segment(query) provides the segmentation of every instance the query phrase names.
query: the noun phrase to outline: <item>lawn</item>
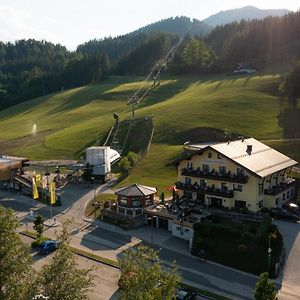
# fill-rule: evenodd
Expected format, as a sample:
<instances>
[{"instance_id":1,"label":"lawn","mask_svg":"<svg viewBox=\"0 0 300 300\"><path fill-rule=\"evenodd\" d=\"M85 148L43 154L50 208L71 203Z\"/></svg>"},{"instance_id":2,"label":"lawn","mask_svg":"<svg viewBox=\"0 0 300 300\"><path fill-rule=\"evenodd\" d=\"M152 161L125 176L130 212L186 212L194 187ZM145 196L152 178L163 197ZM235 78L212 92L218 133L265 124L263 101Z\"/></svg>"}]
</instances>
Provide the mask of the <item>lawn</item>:
<instances>
[{"instance_id":1,"label":"lawn","mask_svg":"<svg viewBox=\"0 0 300 300\"><path fill-rule=\"evenodd\" d=\"M100 205L104 205L105 202L110 201L115 201L117 198L115 194L108 194L104 193L104 194L97 195L92 201L90 201L86 207L85 211L85 215L88 217L89 217L93 214L97 216L96 217L97 219L100 215L100 210L98 209L96 209L95 204L97 202L102 204Z\"/></svg>"},{"instance_id":2,"label":"lawn","mask_svg":"<svg viewBox=\"0 0 300 300\"><path fill-rule=\"evenodd\" d=\"M135 133L129 139L129 143L136 146L135 151L139 152L138 146L144 144L149 138L150 130L153 123L154 131L151 149L130 173L129 177L122 184L137 182L159 187L159 193L176 181L176 169L172 167L164 167L166 163L180 152L181 146L187 140L194 142L204 142L209 139L209 135L202 135L206 128L216 128L221 132L226 131L245 136L252 136L262 140L282 138L283 130L279 125L277 116L286 106L276 92L280 79L279 75L259 75L230 78L225 76L200 76L162 77L161 85L152 90L149 94L136 108L136 118L141 120L150 117L151 123L140 124L138 130L144 134L143 140L135 140ZM68 90L29 101L4 110L0 112L0 153L28 156L31 159L40 159L79 158L85 152L85 148L99 141L104 141L110 129L114 123L113 113L117 111L120 121L129 120L131 116L131 107L127 105L127 101L141 85L141 78L133 77L113 77L103 82ZM293 158L299 159L299 143L269 143ZM37 134L32 136L32 128L35 123L37 127ZM153 82L148 82L142 89L146 88Z\"/></svg>"}]
</instances>

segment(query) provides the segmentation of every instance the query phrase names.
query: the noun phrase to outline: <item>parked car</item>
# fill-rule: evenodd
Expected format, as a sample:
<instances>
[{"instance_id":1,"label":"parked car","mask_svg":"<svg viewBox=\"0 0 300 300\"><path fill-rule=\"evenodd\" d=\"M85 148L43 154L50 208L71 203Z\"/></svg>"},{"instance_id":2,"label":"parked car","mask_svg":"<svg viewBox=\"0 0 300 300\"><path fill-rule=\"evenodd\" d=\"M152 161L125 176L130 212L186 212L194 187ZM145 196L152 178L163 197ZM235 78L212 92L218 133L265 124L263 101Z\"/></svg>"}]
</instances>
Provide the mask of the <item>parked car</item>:
<instances>
[{"instance_id":1,"label":"parked car","mask_svg":"<svg viewBox=\"0 0 300 300\"><path fill-rule=\"evenodd\" d=\"M41 254L47 254L54 251L58 248L59 242L56 240L45 240L38 248L38 253Z\"/></svg>"},{"instance_id":2,"label":"parked car","mask_svg":"<svg viewBox=\"0 0 300 300\"><path fill-rule=\"evenodd\" d=\"M270 216L276 219L280 219L289 221L294 222L298 222L300 219L300 217L299 216L287 211L287 210L275 208L274 208L270 210Z\"/></svg>"},{"instance_id":3,"label":"parked car","mask_svg":"<svg viewBox=\"0 0 300 300\"><path fill-rule=\"evenodd\" d=\"M176 300L190 300L195 299L196 295L196 292L191 290L185 289L179 289L176 294Z\"/></svg>"}]
</instances>

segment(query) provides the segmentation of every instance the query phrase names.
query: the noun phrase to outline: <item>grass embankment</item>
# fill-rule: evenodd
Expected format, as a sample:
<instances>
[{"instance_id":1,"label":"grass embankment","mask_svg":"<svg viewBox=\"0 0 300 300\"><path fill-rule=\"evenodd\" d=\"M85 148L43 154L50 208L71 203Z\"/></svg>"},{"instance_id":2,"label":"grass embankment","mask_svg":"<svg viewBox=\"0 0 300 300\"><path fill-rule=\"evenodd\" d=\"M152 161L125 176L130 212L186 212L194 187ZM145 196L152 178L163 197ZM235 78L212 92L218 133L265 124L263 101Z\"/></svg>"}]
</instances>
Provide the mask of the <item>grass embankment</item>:
<instances>
[{"instance_id":1,"label":"grass embankment","mask_svg":"<svg viewBox=\"0 0 300 300\"><path fill-rule=\"evenodd\" d=\"M171 167L165 168L164 165L178 153L183 142L190 140L194 142L207 141L208 137L202 134L204 127L214 128L257 138L262 140L282 138L283 130L279 125L277 116L286 106L276 93L280 79L279 75L257 75L253 76L229 78L224 76L204 77L188 76L163 79L160 86L154 89L136 108L136 118L151 116L154 127L153 143L149 152L137 165L123 184L138 182L146 185L157 186L161 192L176 181L176 169ZM20 104L0 112L0 152L26 156L32 159L42 159L75 158L81 156L86 147L104 139L108 131L114 123L113 113L118 112L120 120L131 119L131 108L127 105L127 101L141 84L140 78L112 78L102 83L78 88L40 98ZM272 146L297 159L299 155L297 149L300 143L292 143L272 142ZM31 132L33 124L37 125L37 134L33 137ZM129 140L130 144L134 143L134 135ZM143 124L138 130L144 132Z\"/></svg>"}]
</instances>

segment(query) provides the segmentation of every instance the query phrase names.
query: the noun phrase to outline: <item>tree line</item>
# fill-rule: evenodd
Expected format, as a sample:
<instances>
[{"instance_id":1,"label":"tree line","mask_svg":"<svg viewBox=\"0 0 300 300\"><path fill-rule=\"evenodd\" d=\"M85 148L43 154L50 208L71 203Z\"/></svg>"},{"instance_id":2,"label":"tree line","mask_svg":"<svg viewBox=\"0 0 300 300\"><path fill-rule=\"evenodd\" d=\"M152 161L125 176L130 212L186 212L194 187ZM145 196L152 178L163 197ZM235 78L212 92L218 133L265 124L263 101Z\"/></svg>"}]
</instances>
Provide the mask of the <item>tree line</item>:
<instances>
[{"instance_id":1,"label":"tree line","mask_svg":"<svg viewBox=\"0 0 300 300\"><path fill-rule=\"evenodd\" d=\"M154 64L178 42L181 34L180 27L187 28L188 22L183 18L167 19L127 35L99 40L93 40L78 46L76 51L71 52L61 45L55 45L46 41L22 40L11 43L0 43L0 109L37 97L62 90L104 80L110 75L144 75L151 71ZM300 12L295 12L282 17L271 17L261 20L235 22L217 27L204 37L200 29L198 37L195 30L183 38L171 62L163 70L169 73L178 75L185 74L214 74L230 71L238 63L243 63L254 66L259 69L280 62L291 63L300 58ZM201 24L189 21L196 27ZM151 28L158 31L148 32Z\"/></svg>"},{"instance_id":2,"label":"tree line","mask_svg":"<svg viewBox=\"0 0 300 300\"><path fill-rule=\"evenodd\" d=\"M0 43L0 109L2 109L27 100L54 92L60 91L61 89L74 87L84 85L94 81L98 81L102 80L108 75L109 65L109 60L105 54L87 55L83 53L69 52L65 47L44 41L31 40L21 40L14 43Z\"/></svg>"}]
</instances>

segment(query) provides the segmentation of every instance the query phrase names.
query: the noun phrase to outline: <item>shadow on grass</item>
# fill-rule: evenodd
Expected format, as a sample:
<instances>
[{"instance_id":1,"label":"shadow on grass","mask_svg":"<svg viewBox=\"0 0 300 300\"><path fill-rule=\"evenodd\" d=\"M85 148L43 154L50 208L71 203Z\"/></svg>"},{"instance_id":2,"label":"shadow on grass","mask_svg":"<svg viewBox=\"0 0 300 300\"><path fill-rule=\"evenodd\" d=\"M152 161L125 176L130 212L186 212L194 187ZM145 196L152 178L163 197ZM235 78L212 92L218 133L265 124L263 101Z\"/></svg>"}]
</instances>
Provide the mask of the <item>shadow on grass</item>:
<instances>
[{"instance_id":1,"label":"shadow on grass","mask_svg":"<svg viewBox=\"0 0 300 300\"><path fill-rule=\"evenodd\" d=\"M278 118L278 122L279 126L283 129L283 137L287 139L300 138L300 108L298 107L290 107L284 109L279 113Z\"/></svg>"}]
</instances>

